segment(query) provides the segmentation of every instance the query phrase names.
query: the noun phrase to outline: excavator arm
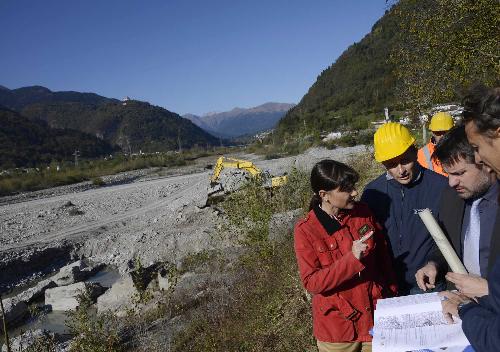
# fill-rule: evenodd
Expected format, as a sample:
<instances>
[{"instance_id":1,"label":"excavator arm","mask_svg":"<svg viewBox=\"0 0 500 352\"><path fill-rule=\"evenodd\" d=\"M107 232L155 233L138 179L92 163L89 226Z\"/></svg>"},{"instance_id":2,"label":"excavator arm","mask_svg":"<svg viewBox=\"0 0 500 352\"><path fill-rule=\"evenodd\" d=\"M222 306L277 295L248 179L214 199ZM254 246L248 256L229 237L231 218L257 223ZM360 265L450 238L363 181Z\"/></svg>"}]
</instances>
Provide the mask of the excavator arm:
<instances>
[{"instance_id":1,"label":"excavator arm","mask_svg":"<svg viewBox=\"0 0 500 352\"><path fill-rule=\"evenodd\" d=\"M235 168L244 170L249 172L253 177L257 177L261 174L261 170L255 166L252 162L248 161L231 158L226 158L222 156L219 157L215 166L213 174L211 177L211 183L217 183L221 173L224 168Z\"/></svg>"}]
</instances>

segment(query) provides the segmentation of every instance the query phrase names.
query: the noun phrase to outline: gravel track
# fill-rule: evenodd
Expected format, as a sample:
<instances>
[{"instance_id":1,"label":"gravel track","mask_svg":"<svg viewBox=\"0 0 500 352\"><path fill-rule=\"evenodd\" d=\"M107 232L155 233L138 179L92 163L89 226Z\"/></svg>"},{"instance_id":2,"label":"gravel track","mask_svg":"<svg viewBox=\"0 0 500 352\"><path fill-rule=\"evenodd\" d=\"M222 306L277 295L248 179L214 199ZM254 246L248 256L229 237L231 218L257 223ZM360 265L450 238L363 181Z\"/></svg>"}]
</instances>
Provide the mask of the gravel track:
<instances>
[{"instance_id":1,"label":"gravel track","mask_svg":"<svg viewBox=\"0 0 500 352\"><path fill-rule=\"evenodd\" d=\"M0 242L3 251L66 239L84 232L97 229L104 226L142 215L156 208L165 207L172 209L181 199L183 204L193 199L193 190L199 182L208 178L208 172L198 174L173 177L86 191L79 193L29 201L0 207L0 217L3 221ZM82 215L69 215L69 210L76 208L82 211ZM76 206L65 206L66 202L70 202Z\"/></svg>"}]
</instances>

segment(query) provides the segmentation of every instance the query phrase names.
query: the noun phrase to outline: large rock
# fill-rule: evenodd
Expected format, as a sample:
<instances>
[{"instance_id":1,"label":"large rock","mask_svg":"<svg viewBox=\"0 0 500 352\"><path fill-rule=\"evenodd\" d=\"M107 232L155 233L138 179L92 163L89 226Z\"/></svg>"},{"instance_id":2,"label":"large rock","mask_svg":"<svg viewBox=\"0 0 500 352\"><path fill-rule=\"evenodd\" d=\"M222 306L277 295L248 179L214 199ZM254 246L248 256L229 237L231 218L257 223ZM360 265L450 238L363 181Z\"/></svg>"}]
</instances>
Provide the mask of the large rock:
<instances>
[{"instance_id":1,"label":"large rock","mask_svg":"<svg viewBox=\"0 0 500 352\"><path fill-rule=\"evenodd\" d=\"M32 346L37 340L50 339L57 339L56 335L45 330L39 329L34 330L29 330L22 334L10 340L10 352L20 352L24 351ZM7 352L7 346L4 344L2 347L2 352Z\"/></svg>"},{"instance_id":2,"label":"large rock","mask_svg":"<svg viewBox=\"0 0 500 352\"><path fill-rule=\"evenodd\" d=\"M176 284L175 289L174 296L179 298L182 301L187 301L203 294L207 290L210 281L213 275L209 273L201 273L187 272L182 275L178 280Z\"/></svg>"},{"instance_id":3,"label":"large rock","mask_svg":"<svg viewBox=\"0 0 500 352\"><path fill-rule=\"evenodd\" d=\"M118 316L122 316L126 313L126 309L131 307L133 304L133 297L138 294L138 292L130 275L126 275L119 280L109 289L97 299L97 308L99 313L110 311Z\"/></svg>"},{"instance_id":4,"label":"large rock","mask_svg":"<svg viewBox=\"0 0 500 352\"><path fill-rule=\"evenodd\" d=\"M238 169L225 168L220 174L219 178L216 185L209 185L207 193L213 196L225 194L233 192L240 188L252 178L250 174L244 170Z\"/></svg>"},{"instance_id":5,"label":"large rock","mask_svg":"<svg viewBox=\"0 0 500 352\"><path fill-rule=\"evenodd\" d=\"M172 287L173 283L170 277L169 272L166 268L162 268L158 271L157 278L158 286L159 290L166 291L168 290Z\"/></svg>"},{"instance_id":6,"label":"large rock","mask_svg":"<svg viewBox=\"0 0 500 352\"><path fill-rule=\"evenodd\" d=\"M78 303L77 296L87 291L88 291L92 300L95 300L98 296L102 294L104 290L102 286L96 283L89 283L81 282L75 284L53 288L45 291L45 304L51 306L53 311L64 311L73 310L78 307Z\"/></svg>"},{"instance_id":7,"label":"large rock","mask_svg":"<svg viewBox=\"0 0 500 352\"><path fill-rule=\"evenodd\" d=\"M41 281L35 286L24 291L18 295L17 296L18 299L28 304L32 303L36 298L42 297L45 291L46 290L57 286L55 282L50 279L45 280Z\"/></svg>"},{"instance_id":8,"label":"large rock","mask_svg":"<svg viewBox=\"0 0 500 352\"><path fill-rule=\"evenodd\" d=\"M70 352L71 350L71 346L72 340L68 340L57 344L55 348L55 352Z\"/></svg>"},{"instance_id":9,"label":"large rock","mask_svg":"<svg viewBox=\"0 0 500 352\"><path fill-rule=\"evenodd\" d=\"M3 299L3 303L6 323L7 323L8 327L12 327L17 325L25 317L28 312L28 307L26 303L18 299L16 296L12 298ZM0 330L2 330L1 325Z\"/></svg>"},{"instance_id":10,"label":"large rock","mask_svg":"<svg viewBox=\"0 0 500 352\"><path fill-rule=\"evenodd\" d=\"M88 277L89 273L88 271L82 271L88 266L82 261L80 260L75 262L61 268L59 272L51 278L55 282L57 286L63 286L73 284L84 280Z\"/></svg>"},{"instance_id":11,"label":"large rock","mask_svg":"<svg viewBox=\"0 0 500 352\"><path fill-rule=\"evenodd\" d=\"M271 218L269 224L269 240L278 242L284 239L288 236L293 232L294 226L303 213L302 209L297 209L286 212L274 214Z\"/></svg>"}]
</instances>

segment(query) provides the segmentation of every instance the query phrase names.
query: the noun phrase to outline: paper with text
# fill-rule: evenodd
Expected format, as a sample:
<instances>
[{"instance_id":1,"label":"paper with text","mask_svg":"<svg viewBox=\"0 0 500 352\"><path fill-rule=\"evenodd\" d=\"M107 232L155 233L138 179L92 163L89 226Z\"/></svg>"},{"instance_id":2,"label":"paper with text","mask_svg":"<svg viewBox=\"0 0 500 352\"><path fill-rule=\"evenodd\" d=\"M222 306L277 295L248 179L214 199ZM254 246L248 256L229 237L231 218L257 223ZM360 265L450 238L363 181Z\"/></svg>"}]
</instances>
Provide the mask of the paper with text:
<instances>
[{"instance_id":1,"label":"paper with text","mask_svg":"<svg viewBox=\"0 0 500 352\"><path fill-rule=\"evenodd\" d=\"M470 345L461 328L461 320L454 324L448 324L444 318L441 307L441 298L435 293L423 294L399 297L379 300L375 311L375 322L373 334L373 352L384 351L410 351L422 349L436 349L446 347L450 348Z\"/></svg>"}]
</instances>

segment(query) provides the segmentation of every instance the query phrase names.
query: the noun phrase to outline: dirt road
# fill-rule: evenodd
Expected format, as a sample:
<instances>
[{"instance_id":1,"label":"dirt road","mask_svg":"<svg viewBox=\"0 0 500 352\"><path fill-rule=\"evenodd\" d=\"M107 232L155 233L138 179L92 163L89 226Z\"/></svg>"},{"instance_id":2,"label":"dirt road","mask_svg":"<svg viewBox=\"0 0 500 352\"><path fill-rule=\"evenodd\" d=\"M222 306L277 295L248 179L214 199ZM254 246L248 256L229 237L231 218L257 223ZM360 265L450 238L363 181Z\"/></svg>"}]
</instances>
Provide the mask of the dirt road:
<instances>
[{"instance_id":1,"label":"dirt road","mask_svg":"<svg viewBox=\"0 0 500 352\"><path fill-rule=\"evenodd\" d=\"M115 223L129 220L161 207L165 207L173 211L178 207L195 200L198 195L196 191L202 182L208 179L208 172L196 174L170 177L124 185L86 191L81 193L71 194L29 201L0 207L0 220L2 224L2 230L0 236L0 243L2 251L53 242L62 239L69 239L82 233L93 230Z\"/></svg>"}]
</instances>

